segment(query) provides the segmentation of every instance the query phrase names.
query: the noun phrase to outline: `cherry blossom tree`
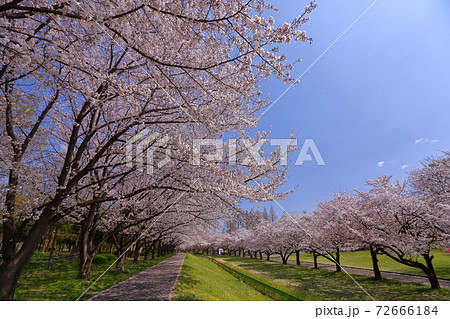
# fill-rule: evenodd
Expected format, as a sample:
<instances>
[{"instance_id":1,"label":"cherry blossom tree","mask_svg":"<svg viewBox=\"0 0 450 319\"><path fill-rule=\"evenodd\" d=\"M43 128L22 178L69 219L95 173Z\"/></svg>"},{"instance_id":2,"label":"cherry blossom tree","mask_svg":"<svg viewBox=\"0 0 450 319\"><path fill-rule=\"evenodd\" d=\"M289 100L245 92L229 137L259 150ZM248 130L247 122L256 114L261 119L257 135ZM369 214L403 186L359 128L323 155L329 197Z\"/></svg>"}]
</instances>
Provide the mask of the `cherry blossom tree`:
<instances>
[{"instance_id":1,"label":"cherry blossom tree","mask_svg":"<svg viewBox=\"0 0 450 319\"><path fill-rule=\"evenodd\" d=\"M308 213L302 213L300 214L290 214L290 216L286 216L286 213L283 217L285 220L285 224L287 240L291 242L296 256L296 264L299 265L301 264L300 259L300 253L307 250L310 246L309 244L311 240L309 233L307 233L308 225Z\"/></svg>"},{"instance_id":2,"label":"cherry blossom tree","mask_svg":"<svg viewBox=\"0 0 450 319\"><path fill-rule=\"evenodd\" d=\"M351 235L345 222L346 218L343 212L347 203L338 195L334 193L334 197L332 201L318 203L318 209L315 211L311 221L309 224L310 228L309 233L311 237L310 248L316 255L320 255L334 263L335 263L337 272L341 271L340 260L340 253L343 251L347 251L352 250L355 246L355 240Z\"/></svg>"},{"instance_id":3,"label":"cherry blossom tree","mask_svg":"<svg viewBox=\"0 0 450 319\"><path fill-rule=\"evenodd\" d=\"M359 198L358 194L352 195L345 192L342 192L333 194L334 199L333 201L336 206L339 222L344 227L345 227L349 237L353 240L353 248L369 248L371 256L375 280L381 280L382 278L380 269L378 263L378 254L380 253L380 249L376 247L376 236L373 236L372 231L373 224L377 218L373 214L370 208Z\"/></svg>"},{"instance_id":4,"label":"cherry blossom tree","mask_svg":"<svg viewBox=\"0 0 450 319\"><path fill-rule=\"evenodd\" d=\"M154 3L129 1L113 2L106 1L86 2L11 0L0 5L0 54L2 58L0 67L1 109L4 119L1 135L2 182L4 186L2 216L3 234L0 287L0 299L12 299L17 280L42 238L50 227L72 213L80 204L87 209L99 210L98 205L111 199L110 189L102 182L120 179L120 174L126 174L123 143L145 128L164 134L174 132L193 138L215 138L226 132L243 132L258 125L257 113L268 103L258 90L258 81L274 75L286 81L292 81L289 74L292 65L285 63L286 58L278 53L277 44L309 40L300 28L315 5L308 6L303 13L291 22L276 27L273 18L264 18L273 7L261 0L243 1L186 1L177 3L161 1ZM272 168L256 167L244 171L237 167L231 169L220 163L211 163L205 178L210 180L201 191L210 191L214 186L225 188L237 198L242 193L252 200L270 200L279 185L277 174L284 172ZM19 218L16 205L25 185L34 185L40 194ZM20 112L23 102L33 100L33 105L27 117ZM98 193L89 203L83 201L89 192L99 187ZM106 166L115 168L106 174L99 174ZM136 192L141 195L147 188L143 184ZM123 196L131 198L137 195L131 191ZM259 179L261 187L250 184ZM180 163L190 158L178 157ZM228 177L227 181L219 179L219 175ZM267 187L270 195L260 191ZM178 155L186 154L186 146ZM220 199L220 190L213 195ZM18 238L25 238L20 247ZM240 183L232 182L237 176Z\"/></svg>"},{"instance_id":5,"label":"cherry blossom tree","mask_svg":"<svg viewBox=\"0 0 450 319\"><path fill-rule=\"evenodd\" d=\"M367 235L371 237L374 244L382 253L394 260L408 266L419 268L427 275L432 288L436 289L440 287L432 262L431 249L443 246L447 246L450 240L448 215L450 211L448 206L436 205L426 197L411 195L407 190L407 183L396 182L392 185L390 182L391 176L382 176L376 180L368 180L367 184L373 188L367 193L359 192L366 208L370 213L365 220L371 230ZM422 257L426 263L421 262L418 257Z\"/></svg>"},{"instance_id":6,"label":"cherry blossom tree","mask_svg":"<svg viewBox=\"0 0 450 319\"><path fill-rule=\"evenodd\" d=\"M422 168L415 170L411 172L408 180L413 194L425 197L436 205L450 205L450 153L445 151L444 156L437 158L431 158L424 161Z\"/></svg>"}]
</instances>

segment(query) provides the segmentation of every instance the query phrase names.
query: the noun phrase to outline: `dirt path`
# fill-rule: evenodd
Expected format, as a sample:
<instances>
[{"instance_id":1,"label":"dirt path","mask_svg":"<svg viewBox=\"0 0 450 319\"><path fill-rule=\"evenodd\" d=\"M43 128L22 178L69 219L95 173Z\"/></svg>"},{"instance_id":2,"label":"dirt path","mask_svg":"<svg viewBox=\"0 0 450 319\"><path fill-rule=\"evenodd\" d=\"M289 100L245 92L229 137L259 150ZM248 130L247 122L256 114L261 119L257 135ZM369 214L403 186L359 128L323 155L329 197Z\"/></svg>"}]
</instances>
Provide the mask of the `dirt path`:
<instances>
[{"instance_id":1,"label":"dirt path","mask_svg":"<svg viewBox=\"0 0 450 319\"><path fill-rule=\"evenodd\" d=\"M391 279L409 282L420 283L420 284L429 285L429 281L426 277L390 272L382 271L382 277L387 279ZM352 267L348 267L344 266L345 270L350 274L356 274L360 275L373 276L373 270ZM318 263L318 268L323 269L330 270L334 270L336 269L335 265L330 265L326 264ZM439 282L442 288L450 288L450 280L444 279L439 279ZM315 265L311 262L301 261L301 265L311 267ZM271 256L270 258L271 260L281 262L281 257L277 256ZM296 260L289 259L288 262L290 264L296 264Z\"/></svg>"},{"instance_id":2,"label":"dirt path","mask_svg":"<svg viewBox=\"0 0 450 319\"><path fill-rule=\"evenodd\" d=\"M101 292L88 300L92 301L158 301L171 300L172 294L183 264L185 256L185 253L179 253L136 275L110 288Z\"/></svg>"}]
</instances>

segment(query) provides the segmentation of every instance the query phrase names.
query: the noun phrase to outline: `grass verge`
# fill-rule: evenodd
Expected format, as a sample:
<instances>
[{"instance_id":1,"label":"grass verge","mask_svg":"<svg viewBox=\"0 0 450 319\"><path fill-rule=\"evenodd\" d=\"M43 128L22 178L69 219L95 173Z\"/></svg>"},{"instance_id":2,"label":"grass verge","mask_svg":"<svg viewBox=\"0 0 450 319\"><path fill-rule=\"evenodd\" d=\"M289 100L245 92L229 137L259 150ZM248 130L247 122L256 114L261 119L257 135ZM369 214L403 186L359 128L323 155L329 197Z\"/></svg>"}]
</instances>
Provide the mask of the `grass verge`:
<instances>
[{"instance_id":1,"label":"grass verge","mask_svg":"<svg viewBox=\"0 0 450 319\"><path fill-rule=\"evenodd\" d=\"M23 274L20 278L16 290L15 299L20 300L53 300L57 301L64 300L76 300L81 293L90 286L97 277L106 270L110 264L102 265L92 265L91 281L85 281L76 279L78 268L78 260L69 260L62 258L55 258L50 268L47 270L48 254L37 253L33 258L29 264L27 265ZM82 299L84 300L88 299L97 293L108 288L141 272L174 255L175 254L169 254L162 257L155 258L154 260L140 260L138 265L132 265L132 259L125 260L125 271L116 270L112 268L100 279Z\"/></svg>"},{"instance_id":2,"label":"grass verge","mask_svg":"<svg viewBox=\"0 0 450 319\"><path fill-rule=\"evenodd\" d=\"M270 298L262 294L236 278L206 258L198 257L187 253L181 273L176 286L173 300L221 301L252 301L271 300Z\"/></svg>"},{"instance_id":3,"label":"grass verge","mask_svg":"<svg viewBox=\"0 0 450 319\"><path fill-rule=\"evenodd\" d=\"M255 278L286 291L306 300L372 300L349 276L342 272L338 273L331 271L319 269L314 269L306 266L286 265L273 261L265 261L239 257L224 256L220 256L220 260L237 269ZM426 286L418 284L385 279L379 282L368 276L351 275L374 299L382 301L393 300L450 300L450 289L432 290Z\"/></svg>"}]
</instances>

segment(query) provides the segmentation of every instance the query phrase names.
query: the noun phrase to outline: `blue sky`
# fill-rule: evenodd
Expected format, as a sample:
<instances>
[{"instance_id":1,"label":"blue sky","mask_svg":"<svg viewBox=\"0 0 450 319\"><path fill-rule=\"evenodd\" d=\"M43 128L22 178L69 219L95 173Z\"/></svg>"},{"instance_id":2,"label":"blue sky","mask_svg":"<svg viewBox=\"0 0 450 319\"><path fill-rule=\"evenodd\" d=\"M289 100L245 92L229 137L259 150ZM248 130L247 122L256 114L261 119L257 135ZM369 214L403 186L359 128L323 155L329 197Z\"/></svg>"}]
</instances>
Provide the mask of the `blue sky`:
<instances>
[{"instance_id":1,"label":"blue sky","mask_svg":"<svg viewBox=\"0 0 450 319\"><path fill-rule=\"evenodd\" d=\"M364 187L365 180L388 174L402 180L407 176L407 172L420 166L420 161L429 156L438 156L450 146L450 0L380 0L302 79L301 84L294 86L264 115L259 130L265 130L272 126L271 138L285 138L292 132L302 141L307 138L313 138L327 165L319 166L312 162L305 162L303 166L291 166L289 180L285 188L297 188L286 200L279 203L288 211L294 213L314 210L316 202L330 200L332 192ZM303 29L315 40L312 45L295 43L281 48L292 61L302 58L304 62L297 64L292 73L297 78L374 0L317 0L318 6ZM289 21L301 12L309 1L297 0L277 0L271 2L280 10L275 17L279 23L285 20ZM276 79L263 84L263 91L269 94L274 101L288 86ZM272 203L280 215L282 210ZM268 207L271 203L260 205Z\"/></svg>"}]
</instances>

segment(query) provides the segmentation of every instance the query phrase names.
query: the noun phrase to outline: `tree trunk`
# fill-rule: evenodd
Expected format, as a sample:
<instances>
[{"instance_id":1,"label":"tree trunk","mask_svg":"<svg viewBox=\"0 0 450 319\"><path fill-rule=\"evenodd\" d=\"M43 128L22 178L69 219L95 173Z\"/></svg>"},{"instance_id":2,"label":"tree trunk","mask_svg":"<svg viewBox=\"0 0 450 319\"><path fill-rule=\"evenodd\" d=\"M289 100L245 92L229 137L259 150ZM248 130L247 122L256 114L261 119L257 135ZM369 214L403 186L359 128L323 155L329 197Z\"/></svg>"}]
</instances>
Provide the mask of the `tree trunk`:
<instances>
[{"instance_id":1,"label":"tree trunk","mask_svg":"<svg viewBox=\"0 0 450 319\"><path fill-rule=\"evenodd\" d=\"M55 249L57 236L59 226L58 223L55 227L54 235L53 238L52 243L50 249L50 253L47 266L47 269L50 269L54 253Z\"/></svg>"},{"instance_id":2,"label":"tree trunk","mask_svg":"<svg viewBox=\"0 0 450 319\"><path fill-rule=\"evenodd\" d=\"M261 261L263 259L262 255L262 251L259 251L259 256Z\"/></svg>"},{"instance_id":3,"label":"tree trunk","mask_svg":"<svg viewBox=\"0 0 450 319\"><path fill-rule=\"evenodd\" d=\"M77 279L84 280L90 280L90 276L92 263L94 257L94 253L89 249L89 245L86 241L80 240L79 247L80 252L79 257L78 270Z\"/></svg>"},{"instance_id":4,"label":"tree trunk","mask_svg":"<svg viewBox=\"0 0 450 319\"><path fill-rule=\"evenodd\" d=\"M371 245L369 245L373 268L374 274L374 279L378 281L382 279L381 270L380 272L377 256L377 250Z\"/></svg>"},{"instance_id":5,"label":"tree trunk","mask_svg":"<svg viewBox=\"0 0 450 319\"><path fill-rule=\"evenodd\" d=\"M296 250L295 253L296 251L296 264L299 265L300 265L300 250Z\"/></svg>"},{"instance_id":6,"label":"tree trunk","mask_svg":"<svg viewBox=\"0 0 450 319\"><path fill-rule=\"evenodd\" d=\"M90 280L92 262L94 257L90 254L86 254L82 259L80 257L79 263L79 267L78 272L77 279L84 280Z\"/></svg>"},{"instance_id":7,"label":"tree trunk","mask_svg":"<svg viewBox=\"0 0 450 319\"><path fill-rule=\"evenodd\" d=\"M266 260L269 261L270 261L270 252L268 251L266 251Z\"/></svg>"},{"instance_id":8,"label":"tree trunk","mask_svg":"<svg viewBox=\"0 0 450 319\"><path fill-rule=\"evenodd\" d=\"M314 268L316 268L317 270L318 266L317 259L318 258L318 254L314 252L313 253L314 264Z\"/></svg>"},{"instance_id":9,"label":"tree trunk","mask_svg":"<svg viewBox=\"0 0 450 319\"><path fill-rule=\"evenodd\" d=\"M422 257L426 260L426 265L414 260L404 259L403 256L397 253L392 254L384 248L382 251L385 255L398 262L408 266L418 268L422 270L427 276L430 283L431 289L440 289L440 285L437 278L434 267L432 263L433 256L429 256L429 253L422 254Z\"/></svg>"},{"instance_id":10,"label":"tree trunk","mask_svg":"<svg viewBox=\"0 0 450 319\"><path fill-rule=\"evenodd\" d=\"M70 257L74 257L77 251L78 245L79 247L80 234L79 232L76 238L75 243L76 244L72 245L71 244Z\"/></svg>"},{"instance_id":11,"label":"tree trunk","mask_svg":"<svg viewBox=\"0 0 450 319\"><path fill-rule=\"evenodd\" d=\"M135 247L133 262L133 264L138 264L140 252L140 243L141 242L137 241Z\"/></svg>"},{"instance_id":12,"label":"tree trunk","mask_svg":"<svg viewBox=\"0 0 450 319\"><path fill-rule=\"evenodd\" d=\"M149 256L150 248L148 247L146 247L144 256L144 260L148 260Z\"/></svg>"},{"instance_id":13,"label":"tree trunk","mask_svg":"<svg viewBox=\"0 0 450 319\"><path fill-rule=\"evenodd\" d=\"M124 265L127 258L132 256L132 252L131 252L130 248L133 244L136 237L123 235L120 236L120 240L117 244L117 252L118 260L116 265L116 269L121 270L125 270Z\"/></svg>"},{"instance_id":14,"label":"tree trunk","mask_svg":"<svg viewBox=\"0 0 450 319\"><path fill-rule=\"evenodd\" d=\"M440 289L440 285L437 277L435 271L434 267L432 263L433 256L430 257L428 253L426 254L423 255L423 256L426 262L428 271L425 271L430 282L431 288L434 289Z\"/></svg>"},{"instance_id":15,"label":"tree trunk","mask_svg":"<svg viewBox=\"0 0 450 319\"><path fill-rule=\"evenodd\" d=\"M3 262L0 266L0 300L13 300L16 286L18 280L26 265L31 259L46 232L50 226L50 221L52 217L54 217L55 212L53 208L45 208L39 219L32 226L25 241L22 245L18 253L10 255L9 252L14 252L15 244L12 250L8 242L3 241L2 250L2 260Z\"/></svg>"},{"instance_id":16,"label":"tree trunk","mask_svg":"<svg viewBox=\"0 0 450 319\"><path fill-rule=\"evenodd\" d=\"M336 256L335 260L336 264L336 272L341 272L342 270L340 263L340 251L338 247L336 251Z\"/></svg>"},{"instance_id":17,"label":"tree trunk","mask_svg":"<svg viewBox=\"0 0 450 319\"><path fill-rule=\"evenodd\" d=\"M21 273L17 268L10 265L4 265L4 264L0 266L0 274L1 272L0 281L0 300L14 300L14 293L16 286L18 280Z\"/></svg>"},{"instance_id":18,"label":"tree trunk","mask_svg":"<svg viewBox=\"0 0 450 319\"><path fill-rule=\"evenodd\" d=\"M90 280L90 274L92 262L94 257L91 252L86 249L80 249L79 261L78 266L78 270L77 279L84 280Z\"/></svg>"},{"instance_id":19,"label":"tree trunk","mask_svg":"<svg viewBox=\"0 0 450 319\"><path fill-rule=\"evenodd\" d=\"M126 254L122 254L119 256L121 256L117 261L116 265L116 269L119 270L123 271L125 269L124 265L125 265L126 258Z\"/></svg>"},{"instance_id":20,"label":"tree trunk","mask_svg":"<svg viewBox=\"0 0 450 319\"><path fill-rule=\"evenodd\" d=\"M94 204L89 207L86 217L82 220L78 243L79 247L79 263L78 270L77 279L86 280L90 280L90 275L92 263L94 257L96 252L92 250L96 230L99 217L97 213L100 206L99 204Z\"/></svg>"}]
</instances>

